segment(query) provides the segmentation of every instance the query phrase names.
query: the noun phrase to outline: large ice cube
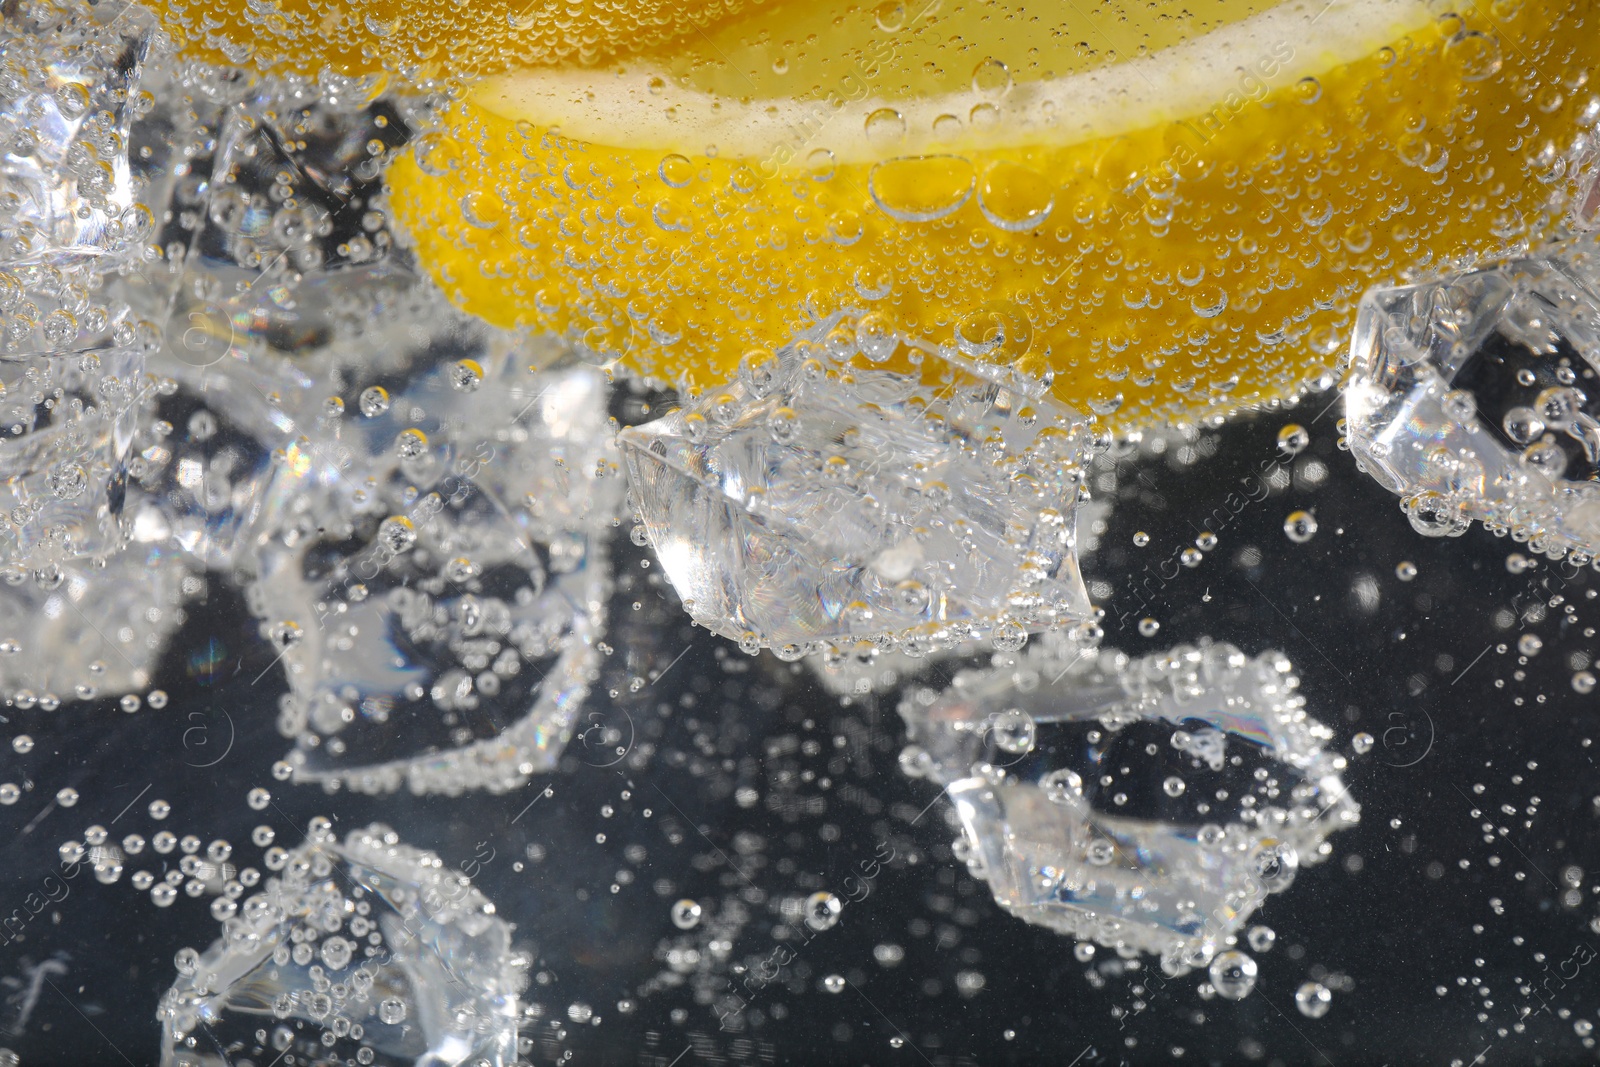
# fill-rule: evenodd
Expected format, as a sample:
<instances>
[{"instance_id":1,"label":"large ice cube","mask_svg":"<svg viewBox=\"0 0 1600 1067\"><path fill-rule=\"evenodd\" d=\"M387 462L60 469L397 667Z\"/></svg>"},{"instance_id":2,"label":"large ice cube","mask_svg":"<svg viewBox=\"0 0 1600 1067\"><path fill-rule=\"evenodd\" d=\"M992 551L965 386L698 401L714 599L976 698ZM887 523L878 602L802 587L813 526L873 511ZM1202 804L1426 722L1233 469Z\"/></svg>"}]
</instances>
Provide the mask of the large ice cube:
<instances>
[{"instance_id":1,"label":"large ice cube","mask_svg":"<svg viewBox=\"0 0 1600 1067\"><path fill-rule=\"evenodd\" d=\"M470 788L509 789L553 765L568 740L596 662L610 575L601 542L622 496L601 371L579 364L529 371L530 348L482 330L476 347L429 346L403 378L386 377L387 386L347 377L351 401L342 414L298 417L302 434L288 445L278 466L254 545L259 576L248 592L267 637L278 644L290 686L281 726L300 743L290 757L301 779L336 779L357 790L459 791Z\"/></svg>"},{"instance_id":2,"label":"large ice cube","mask_svg":"<svg viewBox=\"0 0 1600 1067\"><path fill-rule=\"evenodd\" d=\"M278 873L223 920L223 934L205 953L178 952L179 979L160 1002L163 1067L225 1067L245 1062L358 1063L395 1067L425 1064L475 1064L509 1067L517 1061L517 996L525 980L510 950L510 927L464 873L445 869L438 855L402 844L393 830L377 824L337 841L326 819L317 819L308 842L276 860Z\"/></svg>"},{"instance_id":3,"label":"large ice cube","mask_svg":"<svg viewBox=\"0 0 1600 1067\"><path fill-rule=\"evenodd\" d=\"M1352 380L1346 394L1348 443L1364 470L1398 495L1415 529L1429 536L1458 536L1475 520L1540 550L1585 561L1600 553L1600 362L1600 255L1593 237L1548 246L1534 255L1417 285L1375 290L1363 298L1351 350Z\"/></svg>"},{"instance_id":4,"label":"large ice cube","mask_svg":"<svg viewBox=\"0 0 1600 1067\"><path fill-rule=\"evenodd\" d=\"M157 341L158 330L103 289L107 272L135 267L155 227L150 210L135 201L137 182L128 148L132 126L150 99L141 79L159 39L154 18L141 8L107 11L71 4L24 4L0 21L0 311L5 314L0 363L0 563L38 571L86 557L106 558L120 549L128 449L139 407L149 395L142 358Z\"/></svg>"},{"instance_id":5,"label":"large ice cube","mask_svg":"<svg viewBox=\"0 0 1600 1067\"><path fill-rule=\"evenodd\" d=\"M147 210L136 204L128 149L132 122L153 100L140 84L140 73L159 37L154 16L136 5L20 4L0 22L0 233L0 266L45 265L59 268L102 258L125 259L141 251L153 225Z\"/></svg>"},{"instance_id":6,"label":"large ice cube","mask_svg":"<svg viewBox=\"0 0 1600 1067\"><path fill-rule=\"evenodd\" d=\"M195 67L165 70L169 98L136 130L142 154L167 162L147 187L160 210L159 253L138 277L118 282L129 305L168 322L148 368L168 383L136 433L131 491L134 529L242 582L289 679L279 725L298 743L289 758L301 779L337 781L357 790L510 788L559 757L592 671L607 577L598 544L622 497L601 371L574 365L545 370L564 355L556 346L492 330L461 315L397 253L377 204L382 162L410 133L402 107L389 99L342 99L307 84Z\"/></svg>"},{"instance_id":7,"label":"large ice cube","mask_svg":"<svg viewBox=\"0 0 1600 1067\"><path fill-rule=\"evenodd\" d=\"M984 637L1003 647L1020 647L1028 632L1086 622L1092 613L1077 565L1075 516L1092 435L1076 414L1056 403L1042 384L939 350L902 345L867 316L856 328L834 320L776 353L747 356L741 379L668 416L621 433L634 501L661 565L696 621L751 648L767 645L792 658L825 642L849 646L863 637L916 654Z\"/></svg>"},{"instance_id":8,"label":"large ice cube","mask_svg":"<svg viewBox=\"0 0 1600 1067\"><path fill-rule=\"evenodd\" d=\"M136 545L100 566L87 567L74 563L51 565L35 573L15 568L0 569L0 689L10 699L30 706L33 699L87 699L136 691L153 683L153 670L170 634L183 622L182 604L203 587L201 579L190 574L181 560L149 546Z\"/></svg>"},{"instance_id":9,"label":"large ice cube","mask_svg":"<svg viewBox=\"0 0 1600 1067\"><path fill-rule=\"evenodd\" d=\"M1329 834L1358 820L1359 809L1339 778L1345 759L1323 748L1332 732L1306 712L1287 658L1273 651L1251 658L1225 643L1202 643L1136 659L1119 652L1084 653L1051 634L1009 666L959 674L948 691L913 690L899 707L911 741L901 765L945 785L965 832L961 850L1002 906L1020 917L1075 937L1159 954L1170 972L1204 964L1272 892L1286 889L1298 867L1321 860Z\"/></svg>"}]
</instances>

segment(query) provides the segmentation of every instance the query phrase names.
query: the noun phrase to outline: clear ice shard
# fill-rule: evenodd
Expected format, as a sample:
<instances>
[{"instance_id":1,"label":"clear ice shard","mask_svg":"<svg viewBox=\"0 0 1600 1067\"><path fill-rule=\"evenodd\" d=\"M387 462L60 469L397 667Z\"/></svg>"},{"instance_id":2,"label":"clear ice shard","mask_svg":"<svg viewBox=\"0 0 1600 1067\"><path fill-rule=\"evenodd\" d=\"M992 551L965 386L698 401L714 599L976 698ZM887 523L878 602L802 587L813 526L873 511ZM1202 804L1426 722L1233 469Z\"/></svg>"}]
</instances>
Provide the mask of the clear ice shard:
<instances>
[{"instance_id":1,"label":"clear ice shard","mask_svg":"<svg viewBox=\"0 0 1600 1067\"><path fill-rule=\"evenodd\" d=\"M267 638L278 646L290 689L282 703L281 728L299 742L289 757L299 779L335 779L358 791L458 792L468 788L508 790L554 765L569 737L596 665L610 578L603 537L621 502L621 479L607 414L608 386L601 371L572 361L530 370L528 345L458 321L461 332L435 331L407 369L386 375L354 364L346 369L351 404L341 414L302 412L296 416L297 435L283 446L251 546L257 575L246 594Z\"/></svg>"},{"instance_id":2,"label":"clear ice shard","mask_svg":"<svg viewBox=\"0 0 1600 1067\"><path fill-rule=\"evenodd\" d=\"M1299 868L1324 858L1330 833L1359 821L1359 809L1340 780L1345 758L1324 748L1333 734L1307 712L1289 661L1277 651L1250 657L1228 644L1204 642L1138 658L1111 651L1084 654L1053 633L1036 642L1010 666L960 673L946 692L913 688L899 707L911 741L900 760L905 771L943 784L964 829L957 849L1003 907L1023 919L1081 939L1158 954L1170 974L1205 965L1271 893L1287 888Z\"/></svg>"},{"instance_id":3,"label":"clear ice shard","mask_svg":"<svg viewBox=\"0 0 1600 1067\"><path fill-rule=\"evenodd\" d=\"M41 266L63 268L102 258L121 259L140 253L154 226L150 212L136 202L128 147L133 122L154 100L139 83L158 36L153 16L135 5L20 4L0 25L0 183L0 267Z\"/></svg>"},{"instance_id":4,"label":"clear ice shard","mask_svg":"<svg viewBox=\"0 0 1600 1067\"><path fill-rule=\"evenodd\" d=\"M1085 422L1051 398L1047 385L955 353L902 343L866 316L858 323L832 318L774 354L761 351L747 356L738 379L680 410L621 434L633 503L664 570L695 621L750 648L771 647L789 659L827 645L848 648L863 640L917 655L980 638L1017 649L1031 631L1088 625L1092 612L1076 558L1076 507L1086 494L1084 468L1093 440Z\"/></svg>"},{"instance_id":5,"label":"clear ice shard","mask_svg":"<svg viewBox=\"0 0 1600 1067\"><path fill-rule=\"evenodd\" d=\"M1415 285L1375 290L1363 298L1351 349L1351 380L1345 396L1349 444L1363 470L1397 495L1414 528L1428 536L1459 536L1477 519L1493 531L1530 544L1536 550L1585 562L1600 554L1600 310L1600 248L1592 236L1553 244L1525 257Z\"/></svg>"},{"instance_id":6,"label":"clear ice shard","mask_svg":"<svg viewBox=\"0 0 1600 1067\"><path fill-rule=\"evenodd\" d=\"M203 587L203 581L170 555L133 549L112 557L104 566L86 567L76 563L52 565L35 576L6 572L0 590L0 688L21 706L65 699L87 699L136 691L151 684L158 657L184 618L183 604Z\"/></svg>"},{"instance_id":7,"label":"clear ice shard","mask_svg":"<svg viewBox=\"0 0 1600 1067\"><path fill-rule=\"evenodd\" d=\"M78 5L23 5L0 22L0 311L5 317L0 339L0 567L27 572L48 570L72 560L108 557L120 548L128 450L139 406L149 394L142 364L159 331L102 292L107 273L133 265L154 232L153 215L133 197L144 176L133 171L128 147L133 124L149 99L142 82L158 38L153 18L140 8L113 14Z\"/></svg>"},{"instance_id":8,"label":"clear ice shard","mask_svg":"<svg viewBox=\"0 0 1600 1067\"><path fill-rule=\"evenodd\" d=\"M166 638L182 621L181 601L202 586L164 546L145 543L125 552L131 533L126 509L132 450L142 411L157 392L145 360L160 343L160 329L118 297L116 278L137 273L156 228L153 214L136 198L151 174L129 153L134 129L154 99L147 90L151 65L159 65L162 41L152 15L140 8L67 4L20 4L0 21L0 485L0 686L29 703L115 694L145 686Z\"/></svg>"},{"instance_id":9,"label":"clear ice shard","mask_svg":"<svg viewBox=\"0 0 1600 1067\"><path fill-rule=\"evenodd\" d=\"M222 936L202 954L186 948L177 954L179 978L159 1003L163 1067L230 1067L250 1063L371 1064L377 1067L471 1065L510 1067L517 1061L518 995L526 979L510 947L511 928L462 872L445 868L438 855L402 844L392 829L376 824L336 841L327 820L315 820L308 843L286 854L277 849L276 875L222 920Z\"/></svg>"},{"instance_id":10,"label":"clear ice shard","mask_svg":"<svg viewBox=\"0 0 1600 1067\"><path fill-rule=\"evenodd\" d=\"M225 71L169 66L146 75L164 81L156 108L133 130L138 157L154 161L144 191L161 221L143 269L112 284L134 314L164 325L144 355L157 392L144 400L128 453L124 529L139 551L225 574L242 585L288 681L278 725L296 743L288 758L301 780L335 781L356 791L510 789L559 758L594 668L609 577L601 543L623 497L602 371L572 362L558 346L493 330L459 315L397 248L377 207L383 161L410 136L412 114L404 102Z\"/></svg>"}]
</instances>

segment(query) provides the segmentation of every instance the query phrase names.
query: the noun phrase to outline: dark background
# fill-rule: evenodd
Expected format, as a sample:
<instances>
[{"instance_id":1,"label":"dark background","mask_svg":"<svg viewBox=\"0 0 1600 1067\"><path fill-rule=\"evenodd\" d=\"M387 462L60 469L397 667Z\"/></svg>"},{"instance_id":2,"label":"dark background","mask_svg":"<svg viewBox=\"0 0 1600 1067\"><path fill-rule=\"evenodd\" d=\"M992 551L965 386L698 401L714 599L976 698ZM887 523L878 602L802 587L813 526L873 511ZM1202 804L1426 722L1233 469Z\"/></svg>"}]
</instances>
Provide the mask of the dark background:
<instances>
[{"instance_id":1,"label":"dark background","mask_svg":"<svg viewBox=\"0 0 1600 1067\"><path fill-rule=\"evenodd\" d=\"M57 847L94 824L150 837L160 828L233 843L236 865L260 864L250 828L265 822L292 848L314 814L332 816L341 832L381 820L452 866L481 861L476 879L532 957L530 1061L588 1064L1031 1063L1531 1064L1593 1062L1583 1035L1600 1010L1595 831L1600 804L1591 747L1597 698L1573 692L1573 654L1596 655L1595 574L1550 563L1512 574L1506 557L1526 548L1475 527L1460 540L1430 541L1415 533L1392 498L1336 449L1338 406L1330 393L1156 450L1149 442L1096 470L1095 500L1113 502L1085 570L1106 616L1106 646L1140 654L1206 636L1292 657L1313 714L1334 727L1343 751L1358 730L1378 741L1345 775L1363 809L1361 825L1331 838L1336 851L1255 916L1278 933L1253 994L1238 1004L1199 995L1203 974L1157 979L1103 949L1083 963L1068 940L1005 915L951 854L945 802L895 767L904 736L893 692L841 703L804 667L750 656L690 625L642 551L615 537L618 574L605 677L562 769L508 795L357 797L274 781L269 766L289 748L274 726L282 679L239 594L216 575L156 673L171 703L125 715L109 699L47 711L5 708L4 736L33 735L31 754L6 753L2 778L27 787L19 803L0 809L0 914L10 914L58 866ZM216 938L207 896L159 909L127 883L130 872L177 862L145 850L115 885L99 885L87 869L0 954L0 1041L28 1064L147 1064L159 1057L156 1001L174 979L173 952ZM837 925L795 948L795 961L724 1031L708 999L727 990L732 964L770 956L784 901L840 887L887 844L897 859L858 889ZM1218 524L1215 509L1278 458L1277 433L1289 421L1309 426L1311 447L1283 465L1289 483ZM1334 989L1331 1011L1313 1020L1295 1010L1295 989L1312 978ZM1314 512L1319 532L1303 545L1284 536L1284 518L1299 508ZM1194 569L1168 562L1209 528L1219 542ZM702 904L700 926L680 932L669 915L679 897ZM620 762L599 741L602 724L621 730L628 753ZM244 798L257 785L272 790L272 806L252 812ZM1543 651L1519 665L1516 641L1530 632ZM920 678L942 686L957 664L925 666ZM82 794L70 810L52 804L64 785ZM160 824L146 810L158 796L174 809ZM1160 621L1154 638L1139 635L1142 617Z\"/></svg>"}]
</instances>

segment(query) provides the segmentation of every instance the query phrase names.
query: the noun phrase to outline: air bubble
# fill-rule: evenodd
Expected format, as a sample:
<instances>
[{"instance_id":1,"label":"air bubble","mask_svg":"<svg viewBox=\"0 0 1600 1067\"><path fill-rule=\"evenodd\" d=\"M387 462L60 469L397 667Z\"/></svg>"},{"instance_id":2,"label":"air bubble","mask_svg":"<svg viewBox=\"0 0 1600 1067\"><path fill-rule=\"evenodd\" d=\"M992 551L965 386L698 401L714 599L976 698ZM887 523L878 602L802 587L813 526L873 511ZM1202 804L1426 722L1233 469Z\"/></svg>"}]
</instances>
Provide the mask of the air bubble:
<instances>
[{"instance_id":1,"label":"air bubble","mask_svg":"<svg viewBox=\"0 0 1600 1067\"><path fill-rule=\"evenodd\" d=\"M991 99L998 99L1010 91L1013 86L1013 77L1007 65L999 59L991 57L983 60L974 67L971 83L972 91L977 95Z\"/></svg>"},{"instance_id":2,"label":"air bubble","mask_svg":"<svg viewBox=\"0 0 1600 1067\"><path fill-rule=\"evenodd\" d=\"M397 435L394 446L397 455L403 460L415 460L427 455L429 443L426 433L416 428L409 428Z\"/></svg>"},{"instance_id":3,"label":"air bubble","mask_svg":"<svg viewBox=\"0 0 1600 1067\"><path fill-rule=\"evenodd\" d=\"M825 891L820 891L810 895L804 903L803 909L804 919L807 925L814 930L821 931L830 929L837 924L842 913L843 903L836 895Z\"/></svg>"},{"instance_id":4,"label":"air bubble","mask_svg":"<svg viewBox=\"0 0 1600 1067\"><path fill-rule=\"evenodd\" d=\"M391 516L380 524L377 535L378 543L394 553L402 553L414 546L419 535L411 520L403 516Z\"/></svg>"},{"instance_id":5,"label":"air bubble","mask_svg":"<svg viewBox=\"0 0 1600 1067\"><path fill-rule=\"evenodd\" d=\"M455 390L461 392L475 392L482 383L484 378L484 368L477 361L470 359L462 359L451 366L449 373L450 383Z\"/></svg>"},{"instance_id":6,"label":"air bubble","mask_svg":"<svg viewBox=\"0 0 1600 1067\"><path fill-rule=\"evenodd\" d=\"M1332 995L1329 989L1321 983L1313 981L1307 981L1298 988L1295 994L1296 1007L1301 1014L1308 1018L1316 1019L1326 1015L1331 1005Z\"/></svg>"},{"instance_id":7,"label":"air bubble","mask_svg":"<svg viewBox=\"0 0 1600 1067\"><path fill-rule=\"evenodd\" d=\"M1314 537L1318 530L1318 524L1315 518L1311 513L1304 511L1295 511L1286 518L1283 527L1285 533L1289 540L1295 543L1306 543Z\"/></svg>"},{"instance_id":8,"label":"air bubble","mask_svg":"<svg viewBox=\"0 0 1600 1067\"><path fill-rule=\"evenodd\" d=\"M896 109L884 107L875 110L866 117L863 125L864 131L869 140L881 146L891 144L904 138L907 127L904 119Z\"/></svg>"},{"instance_id":9,"label":"air bubble","mask_svg":"<svg viewBox=\"0 0 1600 1067\"><path fill-rule=\"evenodd\" d=\"M671 908L671 920L678 929L687 930L695 928L701 920L703 912L702 906L695 900L685 898L677 901Z\"/></svg>"},{"instance_id":10,"label":"air bubble","mask_svg":"<svg viewBox=\"0 0 1600 1067\"><path fill-rule=\"evenodd\" d=\"M1018 755L1025 754L1033 749L1035 743L1036 727L1034 720L1028 713L1019 709L1008 709L999 713L994 720L992 734L996 746L1005 752Z\"/></svg>"},{"instance_id":11,"label":"air bubble","mask_svg":"<svg viewBox=\"0 0 1600 1067\"><path fill-rule=\"evenodd\" d=\"M673 153L664 157L658 166L658 175L664 183L673 188L683 188L689 184L693 176L693 165L687 158L680 154Z\"/></svg>"},{"instance_id":12,"label":"air bubble","mask_svg":"<svg viewBox=\"0 0 1600 1067\"><path fill-rule=\"evenodd\" d=\"M1047 799L1057 804L1070 804L1083 797L1083 783L1081 778L1074 770L1063 768L1049 773L1040 779L1040 785Z\"/></svg>"},{"instance_id":13,"label":"air bubble","mask_svg":"<svg viewBox=\"0 0 1600 1067\"><path fill-rule=\"evenodd\" d=\"M362 415L369 418L380 416L388 411L391 403L390 396L387 390L380 386L373 386L363 390L359 398L359 408Z\"/></svg>"},{"instance_id":14,"label":"air bubble","mask_svg":"<svg viewBox=\"0 0 1600 1067\"><path fill-rule=\"evenodd\" d=\"M874 13L875 23L879 30L888 33L896 33L905 26L907 14L906 5L896 0L889 0L879 4Z\"/></svg>"},{"instance_id":15,"label":"air bubble","mask_svg":"<svg viewBox=\"0 0 1600 1067\"><path fill-rule=\"evenodd\" d=\"M959 156L938 155L887 160L874 165L868 177L868 190L875 204L887 215L902 222L931 222L954 213L971 197L975 182L975 170L970 162Z\"/></svg>"},{"instance_id":16,"label":"air bubble","mask_svg":"<svg viewBox=\"0 0 1600 1067\"><path fill-rule=\"evenodd\" d=\"M1230 1000L1243 1000L1253 991L1258 970L1255 960L1242 952L1228 951L1219 954L1211 962L1208 969L1210 980L1218 995Z\"/></svg>"},{"instance_id":17,"label":"air bubble","mask_svg":"<svg viewBox=\"0 0 1600 1067\"><path fill-rule=\"evenodd\" d=\"M1020 624L1007 619L996 626L991 636L991 643L998 650L1002 652L1015 652L1021 650L1028 641L1028 633Z\"/></svg>"}]
</instances>

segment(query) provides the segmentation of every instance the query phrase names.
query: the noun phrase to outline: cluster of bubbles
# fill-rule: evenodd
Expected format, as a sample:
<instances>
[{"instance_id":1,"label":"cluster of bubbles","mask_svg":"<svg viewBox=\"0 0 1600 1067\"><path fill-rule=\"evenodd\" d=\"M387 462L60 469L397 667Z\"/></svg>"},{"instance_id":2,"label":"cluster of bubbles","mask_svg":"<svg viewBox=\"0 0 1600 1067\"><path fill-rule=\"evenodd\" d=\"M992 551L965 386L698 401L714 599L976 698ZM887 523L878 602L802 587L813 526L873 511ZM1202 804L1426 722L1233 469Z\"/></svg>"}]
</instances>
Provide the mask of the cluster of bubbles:
<instances>
[{"instance_id":1,"label":"cluster of bubbles","mask_svg":"<svg viewBox=\"0 0 1600 1067\"><path fill-rule=\"evenodd\" d=\"M1169 974L1204 967L1210 992L1230 1001L1250 996L1259 967L1275 935L1247 919L1358 818L1329 729L1309 713L1287 658L1207 642L1141 658L1094 650L1102 634L1077 567L1079 510L1113 446L1056 399L1042 351L1114 282L1134 292L1084 347L1109 383L1156 381L1113 357L1157 315L1184 351L1239 340L1223 315L1231 299L1254 315L1299 284L1276 274L1227 288L1131 254L1098 278L1057 256L1065 281L1044 302L1007 301L955 322L917 321L909 224L957 219L968 200L995 231L981 254L964 228L927 306L953 306L994 272L959 268L977 254L1021 263L1023 233L1086 241L1120 191L1092 188L1077 210L1049 196L1014 218L1038 175L921 158L876 163L866 183L886 222L838 214L827 175L808 175L819 246L894 252L894 272L856 262L851 289L813 302L821 325L778 353L752 347L732 382L613 443L611 379L594 364L622 332L663 359L700 336L662 310L618 325L607 287L534 297L596 312L583 356L466 318L408 267L379 202L384 166L430 116L424 104L377 100L352 83L240 78L176 60L148 14L135 8L108 22L80 8L32 4L4 28L0 129L10 157L0 244L0 418L9 508L0 517L0 684L23 711L111 693L125 713L167 706L149 668L209 580L237 581L288 677L278 725L296 746L273 774L369 792L507 790L556 765L609 648L602 639L613 581L602 549L624 511L621 473L628 463L638 530L697 622L784 661L811 656L823 679L869 664L847 687L865 695L917 659L989 643L990 667L907 697L905 770L948 788L963 836L950 853L1013 914L1124 953L1157 952ZM209 950L177 953L178 982L161 1004L166 1061L203 1063L203 1041L281 1055L401 1062L462 1046L504 1063L516 1058L526 959L511 951L508 926L472 881L378 825L338 840L323 819L289 850L265 824L250 833L265 871L242 863L228 839L92 825L57 849L62 863L147 894L157 908L204 897L223 934ZM1351 409L1346 442L1370 469L1391 471L1408 448L1449 491L1406 486L1405 509L1424 533L1460 533L1466 516L1508 480L1517 490L1480 517L1551 557L1593 558L1595 500L1569 477L1572 462L1599 463L1590 355L1530 345L1510 356L1461 341L1477 310L1434 287L1372 343L1384 361L1422 325L1449 340L1450 374L1504 364L1526 396L1490 421L1516 477L1486 480L1463 450L1426 451L1367 409ZM733 949L764 907L775 929L823 934L840 925L848 900L816 880L753 902L745 887L673 902L652 990L682 987L719 1004L727 974L762 963ZM1467 430L1505 390L1442 389L1420 369L1409 384ZM1338 257L1362 256L1373 237L1359 218L1331 245L1307 215L1300 234ZM671 190L714 181L717 166L672 156L656 169ZM1306 318L1233 349L1244 360L1309 340ZM666 193L651 219L665 234L693 232L691 213ZM1127 741L1129 764L1051 765L1065 750L1104 752ZM1314 978L1294 995L1303 1017L1326 1014L1334 988ZM1238 399L1224 367L1197 388L1201 407ZM954 198L916 216L896 196L917 185ZM1196 173L1167 196L1205 204L1219 178ZM1282 529L1298 545L1317 535L1314 513L1294 510ZM1286 425L1276 447L1292 461L1310 446L1306 427ZM1203 531L1178 558L1195 568L1219 542ZM114 655L67 640L87 618ZM1158 793L1140 797L1131 782L1165 759ZM1060 846L1020 855L1016 825ZM989 979L963 966L954 987L975 997ZM1571 662L1574 692L1596 688L1588 660ZM912 326L948 329L948 345L914 343ZM886 969L904 958L903 946L882 941L872 955ZM1165 240L1174 220L1145 214L1134 224ZM1527 633L1514 645L1523 667L1546 647ZM832 996L852 981L831 971L812 984ZM0 783L0 805L14 805L31 783ZM572 1002L568 1021L598 1026L593 1007ZM1128 847L1162 854L1166 865L1129 862ZM1121 394L1092 398L1097 416L1116 412ZM273 793L256 785L245 804L264 812ZM1589 270L1586 246L1552 253ZM1173 435L1174 453L1196 455L1199 439ZM1364 387L1398 391L1366 365ZM53 794L61 809L80 803L70 785ZM533 153L573 150L546 137Z\"/></svg>"}]
</instances>

